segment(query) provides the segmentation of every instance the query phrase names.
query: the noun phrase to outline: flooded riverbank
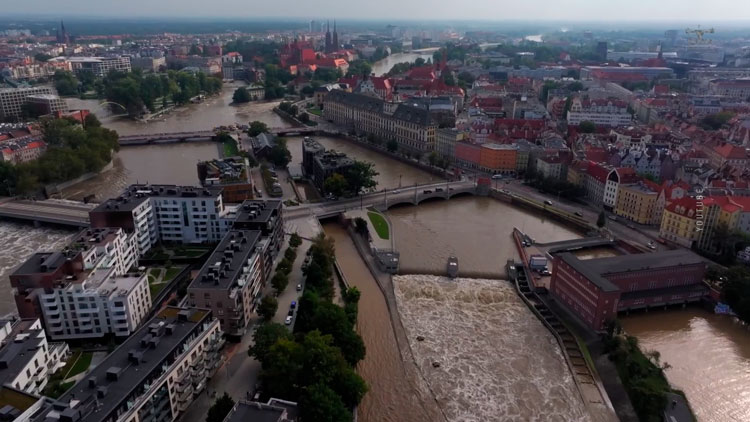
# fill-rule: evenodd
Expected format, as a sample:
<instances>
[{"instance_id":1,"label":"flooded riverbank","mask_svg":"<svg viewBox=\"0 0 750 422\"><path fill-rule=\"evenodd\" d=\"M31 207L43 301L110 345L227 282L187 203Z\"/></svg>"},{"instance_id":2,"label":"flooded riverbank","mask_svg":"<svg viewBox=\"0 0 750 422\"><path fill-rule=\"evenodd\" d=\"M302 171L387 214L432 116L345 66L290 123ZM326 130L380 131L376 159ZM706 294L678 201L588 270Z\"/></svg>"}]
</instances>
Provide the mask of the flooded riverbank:
<instances>
[{"instance_id":1,"label":"flooded riverbank","mask_svg":"<svg viewBox=\"0 0 750 422\"><path fill-rule=\"evenodd\" d=\"M391 322L386 302L376 282L358 253L352 240L344 228L336 223L325 223L323 227L325 234L333 238L335 243L337 261L350 283L360 289L359 315L356 328L362 337L366 347L366 358L357 366L357 371L367 382L369 389L358 409L359 420L363 422L422 422L432 420L434 415L439 414L433 403L426 402L420 397L413 380L409 378L400 353Z\"/></svg>"},{"instance_id":2,"label":"flooded riverbank","mask_svg":"<svg viewBox=\"0 0 750 422\"><path fill-rule=\"evenodd\" d=\"M464 197L445 201L424 203L418 206L393 207L387 213L392 225L396 242L396 248L400 253L400 273L405 274L443 274L449 256L459 257L459 276L491 278L501 278L505 276L504 267L507 259L518 259L517 251L511 237L512 228L517 227L540 242L548 242L581 238L579 234L553 220L490 198L476 197Z\"/></svg>"},{"instance_id":3,"label":"flooded riverbank","mask_svg":"<svg viewBox=\"0 0 750 422\"><path fill-rule=\"evenodd\" d=\"M663 363L668 363L671 367L666 370L666 376L672 385L684 391L697 418L702 422L750 421L750 332L746 326L727 316L716 315L695 306L684 309L656 310L621 317L622 326L628 334L637 337L642 350L654 350L659 352Z\"/></svg>"},{"instance_id":4,"label":"flooded riverbank","mask_svg":"<svg viewBox=\"0 0 750 422\"><path fill-rule=\"evenodd\" d=\"M34 227L28 224L14 222L3 220L0 224L0 238L4 244L0 251L0 316L16 312L16 308L8 278L12 271L29 257L32 253L40 251L54 251L64 245L74 235L75 231L64 229L45 227Z\"/></svg>"},{"instance_id":5,"label":"flooded riverbank","mask_svg":"<svg viewBox=\"0 0 750 422\"><path fill-rule=\"evenodd\" d=\"M421 372L428 382L449 421L590 421L555 339L523 303L509 283L504 281L460 278L453 280L442 277L419 275L395 276L394 281L399 313L407 332L411 348ZM424 336L424 341L418 341L417 336Z\"/></svg>"},{"instance_id":6,"label":"flooded riverbank","mask_svg":"<svg viewBox=\"0 0 750 422\"><path fill-rule=\"evenodd\" d=\"M321 136L317 136L313 138L328 150L335 150L347 154L350 158L373 163L376 171L380 174L375 178L378 183L376 189L393 189L402 186L411 186L415 184L421 184L440 181L441 178L425 171L389 157L387 155L372 151L353 142L338 138ZM287 146L292 155L291 163L301 166L302 160L302 147L303 137L288 137Z\"/></svg>"}]
</instances>

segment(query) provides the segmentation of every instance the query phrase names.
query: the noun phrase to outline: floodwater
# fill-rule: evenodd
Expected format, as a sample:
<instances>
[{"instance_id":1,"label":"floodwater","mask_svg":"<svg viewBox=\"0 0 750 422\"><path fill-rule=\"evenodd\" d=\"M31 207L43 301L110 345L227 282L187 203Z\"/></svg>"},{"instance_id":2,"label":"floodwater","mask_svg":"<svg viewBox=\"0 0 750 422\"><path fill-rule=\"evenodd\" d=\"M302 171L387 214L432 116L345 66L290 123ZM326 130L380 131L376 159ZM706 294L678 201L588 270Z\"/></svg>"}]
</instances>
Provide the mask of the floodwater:
<instances>
[{"instance_id":1,"label":"floodwater","mask_svg":"<svg viewBox=\"0 0 750 422\"><path fill-rule=\"evenodd\" d=\"M422 57L425 61L431 59L435 49L426 49L420 52L400 53L396 53L374 63L372 67L372 72L377 76L381 76L390 71L393 66L399 63L413 63L416 59Z\"/></svg>"},{"instance_id":2,"label":"floodwater","mask_svg":"<svg viewBox=\"0 0 750 422\"><path fill-rule=\"evenodd\" d=\"M414 384L407 375L396 340L385 299L376 282L358 253L349 234L337 223L325 223L323 227L325 234L335 240L336 258L348 281L360 290L359 315L357 322L357 330L362 337L366 347L366 358L358 364L358 372L367 382L369 389L358 409L358 418L363 422L421 422L431 420L431 416L437 413L434 402L430 403L421 399Z\"/></svg>"},{"instance_id":3,"label":"floodwater","mask_svg":"<svg viewBox=\"0 0 750 422\"><path fill-rule=\"evenodd\" d=\"M33 252L54 251L61 247L72 237L75 232L71 230L42 227L36 227L26 224L4 221L0 221L0 237L3 243L3 248L0 248L0 315L17 312L8 277L14 269L28 258Z\"/></svg>"},{"instance_id":4,"label":"floodwater","mask_svg":"<svg viewBox=\"0 0 750 422\"><path fill-rule=\"evenodd\" d=\"M681 310L653 310L620 318L626 332L637 337L643 350L655 350L660 353L662 362L668 363L672 367L666 370L667 378L673 386L684 391L693 410L700 422L750 421L750 333L748 327L727 316L717 315L699 308L689 307Z\"/></svg>"},{"instance_id":5,"label":"floodwater","mask_svg":"<svg viewBox=\"0 0 750 422\"><path fill-rule=\"evenodd\" d=\"M449 421L586 421L590 420L555 339L523 303L509 283L498 280L470 279L459 278L454 280L443 277L420 275L395 276L394 281L399 312L418 366ZM418 336L424 337L423 341L416 340Z\"/></svg>"},{"instance_id":6,"label":"floodwater","mask_svg":"<svg viewBox=\"0 0 750 422\"><path fill-rule=\"evenodd\" d=\"M68 99L68 104L71 109L83 108L92 110L107 128L116 130L121 135L127 135L190 131L211 130L220 125L245 124L256 120L265 122L270 128L279 127L289 127L290 125L271 110L280 102L276 101L264 102L253 102L240 105L232 105L232 96L236 88L245 84L237 83L226 83L220 94L209 98L199 104L190 104L183 106L160 118L144 123L121 117L112 117L110 111L102 105L100 100L90 100Z\"/></svg>"},{"instance_id":7,"label":"floodwater","mask_svg":"<svg viewBox=\"0 0 750 422\"><path fill-rule=\"evenodd\" d=\"M511 234L515 226L541 243L581 238L579 234L540 214L534 214L490 198L466 197L437 202L425 202L418 206L394 207L387 212L393 228L397 249L400 253L400 273L405 274L445 274L448 257L453 255L459 259L459 275L469 277L504 278L506 259L519 259Z\"/></svg>"},{"instance_id":8,"label":"floodwater","mask_svg":"<svg viewBox=\"0 0 750 422\"><path fill-rule=\"evenodd\" d=\"M171 184L186 185L199 185L199 180L196 165L199 161L209 160L220 157L217 144L209 142L193 142L172 144L134 146L121 148L114 161L112 169L104 172L93 178L63 190L63 196L68 199L80 200L91 193L96 195L95 201L99 202L105 199L116 196L127 186L134 183Z\"/></svg>"},{"instance_id":9,"label":"floodwater","mask_svg":"<svg viewBox=\"0 0 750 422\"><path fill-rule=\"evenodd\" d=\"M347 154L350 158L373 163L375 169L379 174L375 178L378 183L375 189L392 189L401 186L405 187L414 185L441 181L440 177L392 158L386 155L370 150L351 141L332 137L318 136L313 138L328 150L335 150ZM287 146L292 155L292 164L302 165L302 147L303 137L288 137Z\"/></svg>"}]
</instances>

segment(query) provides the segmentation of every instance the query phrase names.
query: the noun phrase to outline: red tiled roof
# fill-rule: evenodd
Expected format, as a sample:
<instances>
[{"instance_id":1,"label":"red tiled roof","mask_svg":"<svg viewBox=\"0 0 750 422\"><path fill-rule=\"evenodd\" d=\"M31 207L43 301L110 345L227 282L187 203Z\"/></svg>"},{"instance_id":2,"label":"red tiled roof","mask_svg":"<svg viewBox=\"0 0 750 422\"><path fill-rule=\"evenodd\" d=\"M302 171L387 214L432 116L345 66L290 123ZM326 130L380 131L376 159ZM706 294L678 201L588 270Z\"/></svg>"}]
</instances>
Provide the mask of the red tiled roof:
<instances>
[{"instance_id":1,"label":"red tiled roof","mask_svg":"<svg viewBox=\"0 0 750 422\"><path fill-rule=\"evenodd\" d=\"M698 202L694 197L685 197L677 199L670 203L665 209L670 212L676 214L690 218L695 218L696 214L697 206Z\"/></svg>"},{"instance_id":2,"label":"red tiled roof","mask_svg":"<svg viewBox=\"0 0 750 422\"><path fill-rule=\"evenodd\" d=\"M602 183L606 183L607 176L610 172L610 169L605 168L600 163L590 162L588 169L588 174L597 180Z\"/></svg>"},{"instance_id":3,"label":"red tiled roof","mask_svg":"<svg viewBox=\"0 0 750 422\"><path fill-rule=\"evenodd\" d=\"M747 158L747 155L745 149L728 143L724 143L724 144L716 146L712 149L720 155L725 158L738 159L742 159Z\"/></svg>"}]
</instances>

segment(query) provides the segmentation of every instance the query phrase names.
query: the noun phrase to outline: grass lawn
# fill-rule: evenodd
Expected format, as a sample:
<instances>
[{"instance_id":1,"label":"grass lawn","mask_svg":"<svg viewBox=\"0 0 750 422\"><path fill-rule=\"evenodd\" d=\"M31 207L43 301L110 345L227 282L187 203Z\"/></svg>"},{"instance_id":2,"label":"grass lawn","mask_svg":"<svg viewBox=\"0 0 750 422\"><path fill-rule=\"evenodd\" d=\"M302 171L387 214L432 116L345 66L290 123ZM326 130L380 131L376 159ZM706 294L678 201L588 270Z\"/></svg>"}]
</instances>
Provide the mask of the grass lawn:
<instances>
[{"instance_id":1,"label":"grass lawn","mask_svg":"<svg viewBox=\"0 0 750 422\"><path fill-rule=\"evenodd\" d=\"M167 269L165 274L163 280L165 283L170 281L184 268L182 267L172 267L168 269Z\"/></svg>"},{"instance_id":2,"label":"grass lawn","mask_svg":"<svg viewBox=\"0 0 750 422\"><path fill-rule=\"evenodd\" d=\"M232 140L233 141L227 141L223 143L223 149L225 158L226 157L230 157L237 156L239 155L239 151L237 146L236 141Z\"/></svg>"},{"instance_id":3,"label":"grass lawn","mask_svg":"<svg viewBox=\"0 0 750 422\"><path fill-rule=\"evenodd\" d=\"M389 227L384 217L380 214L373 212L368 212L368 216L377 233L380 238L385 240L389 239Z\"/></svg>"},{"instance_id":4,"label":"grass lawn","mask_svg":"<svg viewBox=\"0 0 750 422\"><path fill-rule=\"evenodd\" d=\"M189 257L199 257L203 255L207 252L207 249L188 249L184 251L178 256Z\"/></svg>"},{"instance_id":5,"label":"grass lawn","mask_svg":"<svg viewBox=\"0 0 750 422\"><path fill-rule=\"evenodd\" d=\"M312 107L305 110L309 113L313 114L317 116L322 116L322 110L321 110L317 107Z\"/></svg>"},{"instance_id":6,"label":"grass lawn","mask_svg":"<svg viewBox=\"0 0 750 422\"><path fill-rule=\"evenodd\" d=\"M158 278L159 274L160 276L161 269L159 268L153 268L149 270L149 275L155 278Z\"/></svg>"},{"instance_id":7,"label":"grass lawn","mask_svg":"<svg viewBox=\"0 0 750 422\"><path fill-rule=\"evenodd\" d=\"M160 292L169 284L164 282L163 283L153 284L154 283L149 283L149 288L152 300L152 302L155 301Z\"/></svg>"},{"instance_id":8,"label":"grass lawn","mask_svg":"<svg viewBox=\"0 0 750 422\"><path fill-rule=\"evenodd\" d=\"M76 359L68 371L65 375L63 379L66 379L83 372L87 370L91 363L93 353L89 352L79 352L78 355L75 355ZM72 358L68 363L73 360Z\"/></svg>"}]
</instances>

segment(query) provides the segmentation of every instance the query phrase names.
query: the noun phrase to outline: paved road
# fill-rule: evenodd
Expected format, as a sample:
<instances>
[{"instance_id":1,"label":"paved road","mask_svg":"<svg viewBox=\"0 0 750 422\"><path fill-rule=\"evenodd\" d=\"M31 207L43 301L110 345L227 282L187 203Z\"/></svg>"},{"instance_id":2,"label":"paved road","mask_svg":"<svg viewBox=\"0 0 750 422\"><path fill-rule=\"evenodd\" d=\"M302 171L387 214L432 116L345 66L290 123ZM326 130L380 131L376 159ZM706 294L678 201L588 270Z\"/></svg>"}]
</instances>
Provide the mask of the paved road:
<instances>
[{"instance_id":1,"label":"paved road","mask_svg":"<svg viewBox=\"0 0 750 422\"><path fill-rule=\"evenodd\" d=\"M209 382L206 390L199 395L187 410L181 420L183 422L203 422L214 399L208 397L215 392L217 397L226 392L236 401L247 398L248 394L251 394L257 381L261 366L257 360L248 356L247 352L252 342L252 336L255 328L260 322L260 318L255 315L240 343L235 344L227 343L225 354L225 362ZM304 282L301 267L310 244L307 240L298 249L298 255L289 278L289 284L283 293L277 297L279 304L278 311L272 321L283 324L292 301L298 301L302 293L296 290L296 285ZM269 283L264 290L264 294L272 294L273 290ZM286 247L285 244L279 257L280 259Z\"/></svg>"},{"instance_id":2,"label":"paved road","mask_svg":"<svg viewBox=\"0 0 750 422\"><path fill-rule=\"evenodd\" d=\"M0 201L0 214L5 214L22 218L37 219L41 221L68 221L88 224L89 218L88 212L95 207L93 204L73 203L51 200L33 201L23 200Z\"/></svg>"}]
</instances>

